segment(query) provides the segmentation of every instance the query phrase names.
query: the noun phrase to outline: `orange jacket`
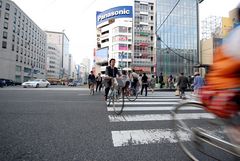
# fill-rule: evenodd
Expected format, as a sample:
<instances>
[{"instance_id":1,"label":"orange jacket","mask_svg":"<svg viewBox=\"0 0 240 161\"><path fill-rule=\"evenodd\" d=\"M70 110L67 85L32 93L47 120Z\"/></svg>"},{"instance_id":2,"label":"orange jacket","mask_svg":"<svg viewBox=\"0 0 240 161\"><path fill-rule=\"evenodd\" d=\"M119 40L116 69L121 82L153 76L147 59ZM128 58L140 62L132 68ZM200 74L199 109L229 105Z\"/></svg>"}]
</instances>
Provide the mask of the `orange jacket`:
<instances>
[{"instance_id":1,"label":"orange jacket","mask_svg":"<svg viewBox=\"0 0 240 161\"><path fill-rule=\"evenodd\" d=\"M239 88L240 86L240 60L235 59L229 56L223 52L224 50L224 46L220 46L222 47L217 48L214 55L213 64L210 69L210 71L207 75L206 77L207 83L212 89L220 89Z\"/></svg>"}]
</instances>

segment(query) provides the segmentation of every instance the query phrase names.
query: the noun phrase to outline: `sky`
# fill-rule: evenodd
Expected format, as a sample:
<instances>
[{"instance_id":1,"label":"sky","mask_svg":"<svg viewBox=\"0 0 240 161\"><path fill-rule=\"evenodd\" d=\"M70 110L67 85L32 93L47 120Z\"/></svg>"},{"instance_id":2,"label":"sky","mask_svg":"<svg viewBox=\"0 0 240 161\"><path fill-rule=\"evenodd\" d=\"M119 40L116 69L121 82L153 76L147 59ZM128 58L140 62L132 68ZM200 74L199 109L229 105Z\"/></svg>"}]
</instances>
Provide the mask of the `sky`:
<instances>
[{"instance_id":1,"label":"sky","mask_svg":"<svg viewBox=\"0 0 240 161\"><path fill-rule=\"evenodd\" d=\"M131 0L12 0L43 30L62 32L64 31L70 41L69 44L69 51L73 56L75 63L79 64L83 58L93 58L93 51L96 46L96 11L103 11L112 7L123 5L131 5ZM212 15L217 16L223 16L228 17L228 12L232 9L236 7L240 0L206 0L201 3L199 8L200 14L200 21L207 17Z\"/></svg>"}]
</instances>

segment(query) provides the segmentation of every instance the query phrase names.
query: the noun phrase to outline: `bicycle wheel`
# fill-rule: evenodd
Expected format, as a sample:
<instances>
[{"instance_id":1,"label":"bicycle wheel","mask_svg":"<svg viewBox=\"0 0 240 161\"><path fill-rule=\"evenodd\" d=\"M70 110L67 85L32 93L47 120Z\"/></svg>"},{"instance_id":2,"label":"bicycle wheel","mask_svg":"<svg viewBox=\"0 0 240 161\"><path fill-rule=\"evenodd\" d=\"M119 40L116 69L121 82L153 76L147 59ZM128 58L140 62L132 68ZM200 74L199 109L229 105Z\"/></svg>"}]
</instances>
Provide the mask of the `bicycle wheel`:
<instances>
[{"instance_id":1,"label":"bicycle wheel","mask_svg":"<svg viewBox=\"0 0 240 161\"><path fill-rule=\"evenodd\" d=\"M114 112L118 115L119 115L123 112L124 104L124 94L122 89L122 92L118 93L120 92L115 91L114 101L113 102L113 106Z\"/></svg>"},{"instance_id":2,"label":"bicycle wheel","mask_svg":"<svg viewBox=\"0 0 240 161\"><path fill-rule=\"evenodd\" d=\"M126 96L129 101L135 101L137 99L138 95L137 91L135 90L137 89L131 88L127 90L129 91L126 92Z\"/></svg>"},{"instance_id":3,"label":"bicycle wheel","mask_svg":"<svg viewBox=\"0 0 240 161\"><path fill-rule=\"evenodd\" d=\"M221 151L216 153L221 153L222 151L219 149L212 146L211 141L205 138L204 139L208 140L207 142L200 139L199 133L204 133L212 136L219 139L227 141L227 137L223 127L223 123L217 118L212 114L208 113L204 111L204 107L201 103L193 102L188 102L177 105L172 114L174 122L174 129L175 135L179 144L182 149L187 155L189 157L193 160L204 160L202 156L209 158L215 158L219 157L214 155L217 151Z\"/></svg>"}]
</instances>

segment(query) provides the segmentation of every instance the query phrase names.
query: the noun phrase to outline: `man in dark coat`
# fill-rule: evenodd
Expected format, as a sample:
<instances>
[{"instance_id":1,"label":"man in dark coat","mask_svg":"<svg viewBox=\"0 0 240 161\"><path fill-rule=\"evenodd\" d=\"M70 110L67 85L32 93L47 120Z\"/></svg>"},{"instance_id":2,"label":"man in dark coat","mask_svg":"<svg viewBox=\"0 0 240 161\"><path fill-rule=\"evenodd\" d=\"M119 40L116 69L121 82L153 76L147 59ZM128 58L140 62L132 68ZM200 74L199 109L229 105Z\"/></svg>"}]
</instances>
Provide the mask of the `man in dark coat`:
<instances>
[{"instance_id":1,"label":"man in dark coat","mask_svg":"<svg viewBox=\"0 0 240 161\"><path fill-rule=\"evenodd\" d=\"M185 90L187 89L189 82L188 83L188 79L185 75L184 77L184 73L181 73L179 77L177 85L179 86L180 92L180 98L185 98Z\"/></svg>"},{"instance_id":2,"label":"man in dark coat","mask_svg":"<svg viewBox=\"0 0 240 161\"><path fill-rule=\"evenodd\" d=\"M160 88L163 88L164 83L163 80L163 76L161 72L159 78Z\"/></svg>"}]
</instances>

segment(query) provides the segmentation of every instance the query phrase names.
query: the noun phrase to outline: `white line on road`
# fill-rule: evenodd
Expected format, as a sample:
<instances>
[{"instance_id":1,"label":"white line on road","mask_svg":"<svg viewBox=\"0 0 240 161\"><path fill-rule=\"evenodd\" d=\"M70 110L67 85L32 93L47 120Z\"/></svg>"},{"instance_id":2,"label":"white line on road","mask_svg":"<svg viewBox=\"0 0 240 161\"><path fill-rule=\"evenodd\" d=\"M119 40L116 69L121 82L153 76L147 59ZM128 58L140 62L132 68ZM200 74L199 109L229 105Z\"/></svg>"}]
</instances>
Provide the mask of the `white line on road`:
<instances>
[{"instance_id":1,"label":"white line on road","mask_svg":"<svg viewBox=\"0 0 240 161\"><path fill-rule=\"evenodd\" d=\"M118 122L135 121L166 121L173 120L171 114L142 114L140 115L124 115L120 116L114 115L108 115L110 122ZM214 119L215 117L215 116L209 113L189 113L185 114L178 114L177 120L178 119L187 120L193 119L191 120L200 119Z\"/></svg>"},{"instance_id":2,"label":"white line on road","mask_svg":"<svg viewBox=\"0 0 240 161\"><path fill-rule=\"evenodd\" d=\"M148 130L136 130L116 131L112 131L112 138L114 147L124 146L135 145L147 144L154 143L175 143L178 141L177 140L173 131L174 130L168 129L152 129ZM186 141L190 140L190 136L187 132L181 131L179 131L180 137L180 138L182 141Z\"/></svg>"},{"instance_id":3,"label":"white line on road","mask_svg":"<svg viewBox=\"0 0 240 161\"><path fill-rule=\"evenodd\" d=\"M174 109L176 107L168 106L163 106L157 107L159 106L155 107L154 106L152 107L140 106L138 107L124 107L123 111L169 111ZM179 109L182 110L197 110L202 111L203 109L196 108L192 107L186 107ZM113 107L107 107L107 111L114 111ZM120 111L120 107L116 107L117 109L119 108Z\"/></svg>"},{"instance_id":4,"label":"white line on road","mask_svg":"<svg viewBox=\"0 0 240 161\"><path fill-rule=\"evenodd\" d=\"M152 98L148 99L139 99L139 98L136 100L134 101L137 102L147 101L151 102L149 101L160 102L173 101L180 101L180 99L150 99ZM129 99L125 98L126 101L129 101L127 100Z\"/></svg>"},{"instance_id":5,"label":"white line on road","mask_svg":"<svg viewBox=\"0 0 240 161\"><path fill-rule=\"evenodd\" d=\"M178 104L178 102L126 102L123 104L127 106L128 105L150 105L148 104L153 105L171 105L169 106ZM121 99L119 102L115 102L116 105L121 105L122 104ZM106 103L108 103L107 101Z\"/></svg>"}]
</instances>

